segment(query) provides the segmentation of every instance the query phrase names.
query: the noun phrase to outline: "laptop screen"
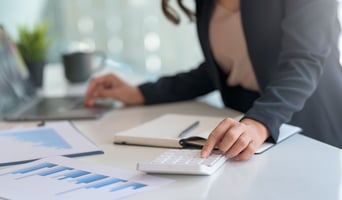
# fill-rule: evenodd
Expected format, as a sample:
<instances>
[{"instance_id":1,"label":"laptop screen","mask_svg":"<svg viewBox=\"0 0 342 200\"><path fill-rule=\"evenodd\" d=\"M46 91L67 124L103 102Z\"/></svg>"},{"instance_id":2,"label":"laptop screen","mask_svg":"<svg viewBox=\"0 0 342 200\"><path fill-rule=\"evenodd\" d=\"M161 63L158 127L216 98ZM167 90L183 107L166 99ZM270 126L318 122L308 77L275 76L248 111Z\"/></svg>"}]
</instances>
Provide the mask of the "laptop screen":
<instances>
[{"instance_id":1,"label":"laptop screen","mask_svg":"<svg viewBox=\"0 0 342 200\"><path fill-rule=\"evenodd\" d=\"M35 89L33 85L29 79L29 74L27 69L14 43L6 33L2 26L0 24L0 117L9 112L21 103L25 101L31 97L35 95Z\"/></svg>"}]
</instances>

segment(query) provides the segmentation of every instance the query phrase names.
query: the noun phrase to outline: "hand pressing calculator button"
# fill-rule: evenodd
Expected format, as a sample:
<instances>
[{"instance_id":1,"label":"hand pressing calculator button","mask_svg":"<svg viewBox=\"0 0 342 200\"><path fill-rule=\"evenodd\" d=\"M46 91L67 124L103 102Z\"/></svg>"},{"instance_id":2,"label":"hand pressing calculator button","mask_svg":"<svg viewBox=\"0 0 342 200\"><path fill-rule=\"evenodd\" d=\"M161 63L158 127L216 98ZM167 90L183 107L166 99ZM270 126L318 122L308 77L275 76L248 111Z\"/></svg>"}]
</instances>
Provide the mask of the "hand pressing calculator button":
<instances>
[{"instance_id":1,"label":"hand pressing calculator button","mask_svg":"<svg viewBox=\"0 0 342 200\"><path fill-rule=\"evenodd\" d=\"M146 163L137 163L137 170L149 173L179 174L207 175L210 175L216 171L220 167L224 164L227 159L228 158L214 151L209 157L205 158L201 158L200 155L201 150L177 149L169 149L164 152L151 161Z\"/></svg>"}]
</instances>

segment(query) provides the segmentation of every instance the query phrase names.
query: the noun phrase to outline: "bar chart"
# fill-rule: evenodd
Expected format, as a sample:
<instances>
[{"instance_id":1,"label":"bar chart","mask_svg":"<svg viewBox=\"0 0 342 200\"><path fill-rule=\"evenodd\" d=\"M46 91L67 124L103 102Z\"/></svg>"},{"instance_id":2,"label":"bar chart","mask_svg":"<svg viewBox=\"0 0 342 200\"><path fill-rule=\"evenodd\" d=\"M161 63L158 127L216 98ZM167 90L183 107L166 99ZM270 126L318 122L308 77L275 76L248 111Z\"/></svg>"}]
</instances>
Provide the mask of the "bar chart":
<instances>
[{"instance_id":1,"label":"bar chart","mask_svg":"<svg viewBox=\"0 0 342 200\"><path fill-rule=\"evenodd\" d=\"M18 164L50 156L77 156L104 153L100 149L85 137L68 121L60 121L56 122L49 122L45 124L45 126L21 128L16 128L0 131L0 145L2 149L6 149L9 153L0 154L0 166Z\"/></svg>"},{"instance_id":2,"label":"bar chart","mask_svg":"<svg viewBox=\"0 0 342 200\"><path fill-rule=\"evenodd\" d=\"M51 160L45 159L17 167L14 169L9 169L0 171L0 185L3 185L0 189L0 198L13 199L26 199L31 196L34 199L74 199L87 198L114 199L121 198L125 196L148 190L165 184L172 181L135 172L124 171L117 169L104 169L100 167L89 167L85 170L82 164L77 165L77 161L68 158L60 157L56 157ZM14 186L18 192L12 193Z\"/></svg>"},{"instance_id":3,"label":"bar chart","mask_svg":"<svg viewBox=\"0 0 342 200\"><path fill-rule=\"evenodd\" d=\"M59 135L57 133L54 129L50 128L41 128L43 129L39 129L24 131L20 130L12 132L0 134L1 139L6 139L11 140L17 142L25 143L31 145L39 147L51 148L60 149L71 149L72 147Z\"/></svg>"}]
</instances>

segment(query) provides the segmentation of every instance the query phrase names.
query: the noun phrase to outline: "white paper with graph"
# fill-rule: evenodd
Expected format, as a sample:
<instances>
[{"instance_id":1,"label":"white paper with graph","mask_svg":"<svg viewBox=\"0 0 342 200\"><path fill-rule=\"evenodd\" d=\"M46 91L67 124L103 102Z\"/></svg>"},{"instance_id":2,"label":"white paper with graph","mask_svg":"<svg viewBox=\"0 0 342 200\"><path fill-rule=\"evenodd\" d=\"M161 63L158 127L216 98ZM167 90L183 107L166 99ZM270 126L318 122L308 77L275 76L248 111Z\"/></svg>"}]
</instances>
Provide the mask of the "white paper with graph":
<instances>
[{"instance_id":1,"label":"white paper with graph","mask_svg":"<svg viewBox=\"0 0 342 200\"><path fill-rule=\"evenodd\" d=\"M150 190L164 185L173 182L172 180L144 174L142 173L113 168L69 158L63 157L52 157L8 168L0 171L0 199L31 200L48 200L85 199L94 199L107 200L118 199L141 192Z\"/></svg>"},{"instance_id":2,"label":"white paper with graph","mask_svg":"<svg viewBox=\"0 0 342 200\"><path fill-rule=\"evenodd\" d=\"M50 156L60 156L60 155L73 157L76 156L80 156L103 153L103 151L85 137L67 121L61 121L57 122L48 122L45 126L26 128L21 127L19 128L14 128L4 131L0 131L0 145L2 153L0 153L0 166L13 164L17 164L34 160Z\"/></svg>"}]
</instances>

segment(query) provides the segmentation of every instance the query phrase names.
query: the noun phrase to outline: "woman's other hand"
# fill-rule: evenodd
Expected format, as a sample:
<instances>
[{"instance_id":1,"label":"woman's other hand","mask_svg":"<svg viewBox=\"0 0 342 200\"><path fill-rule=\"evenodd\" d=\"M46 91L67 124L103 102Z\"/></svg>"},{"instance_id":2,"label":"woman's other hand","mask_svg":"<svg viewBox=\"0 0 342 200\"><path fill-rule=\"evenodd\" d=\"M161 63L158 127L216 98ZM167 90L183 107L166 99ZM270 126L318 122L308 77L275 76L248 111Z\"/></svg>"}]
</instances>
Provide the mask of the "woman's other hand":
<instances>
[{"instance_id":1,"label":"woman's other hand","mask_svg":"<svg viewBox=\"0 0 342 200\"><path fill-rule=\"evenodd\" d=\"M87 89L84 102L85 105L90 107L94 105L96 99L101 98L111 98L122 102L127 105L140 105L144 103L144 98L141 92L138 87L129 85L129 84L121 80L120 78L113 74L110 74L102 76L93 79L90 83Z\"/></svg>"}]
</instances>

